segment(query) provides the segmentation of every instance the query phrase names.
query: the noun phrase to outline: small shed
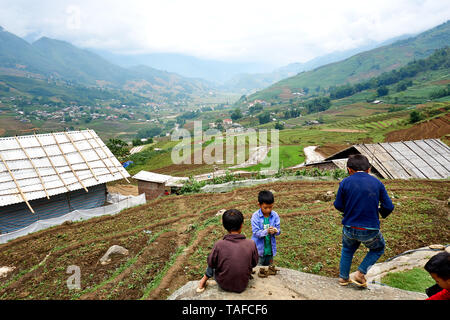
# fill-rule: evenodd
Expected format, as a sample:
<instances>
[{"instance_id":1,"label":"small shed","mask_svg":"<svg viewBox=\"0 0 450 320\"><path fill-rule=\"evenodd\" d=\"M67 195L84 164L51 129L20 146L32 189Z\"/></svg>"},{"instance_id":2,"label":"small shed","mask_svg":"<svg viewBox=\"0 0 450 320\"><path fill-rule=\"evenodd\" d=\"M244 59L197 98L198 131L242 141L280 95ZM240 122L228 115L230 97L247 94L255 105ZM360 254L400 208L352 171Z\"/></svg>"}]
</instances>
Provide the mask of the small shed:
<instances>
[{"instance_id":1,"label":"small shed","mask_svg":"<svg viewBox=\"0 0 450 320\"><path fill-rule=\"evenodd\" d=\"M151 200L169 193L170 195L171 189L165 184L173 178L172 176L155 173L142 170L132 177L137 180L138 184L138 190L139 194L145 193L147 200Z\"/></svg>"},{"instance_id":2,"label":"small shed","mask_svg":"<svg viewBox=\"0 0 450 320\"><path fill-rule=\"evenodd\" d=\"M104 205L106 198L106 183L112 181L123 179L130 176L117 159L93 130L75 131L0 138L0 233L8 233L25 227L39 220L58 217L78 209L89 209Z\"/></svg>"},{"instance_id":3,"label":"small shed","mask_svg":"<svg viewBox=\"0 0 450 320\"><path fill-rule=\"evenodd\" d=\"M450 148L439 139L426 139L422 140L405 141L370 144L357 144L336 153L320 162L307 164L311 166L330 169L337 168L345 168L348 157L355 154L363 154L368 158L372 166L372 172L385 179L448 179L450 176Z\"/></svg>"}]
</instances>

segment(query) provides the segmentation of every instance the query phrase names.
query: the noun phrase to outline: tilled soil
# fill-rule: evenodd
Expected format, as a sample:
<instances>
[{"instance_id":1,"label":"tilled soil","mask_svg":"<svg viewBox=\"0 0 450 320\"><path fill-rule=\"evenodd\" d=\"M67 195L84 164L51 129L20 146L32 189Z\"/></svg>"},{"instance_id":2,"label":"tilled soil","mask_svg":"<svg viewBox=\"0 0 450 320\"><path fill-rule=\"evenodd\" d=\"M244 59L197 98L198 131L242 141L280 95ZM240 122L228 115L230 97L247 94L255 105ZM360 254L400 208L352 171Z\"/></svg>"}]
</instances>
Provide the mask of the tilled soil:
<instances>
[{"instance_id":1,"label":"tilled soil","mask_svg":"<svg viewBox=\"0 0 450 320\"><path fill-rule=\"evenodd\" d=\"M333 208L333 200L324 196L328 191L337 192L338 182L293 181L275 183L240 189L221 194L198 194L179 196L173 195L148 202L144 205L126 210L116 215L94 218L84 222L68 223L16 239L0 246L0 267L15 267L12 271L0 279L0 299L164 299L188 281L201 279L206 267L206 259L214 243L226 234L216 213L220 209L236 208L242 211L245 219L243 233L248 238L252 237L250 218L257 209L257 193L263 189L273 190L275 197L275 210L280 215L282 233L277 239L278 253L274 262L282 267L333 277L337 277L341 238L341 215ZM447 244L450 240L450 210L446 202L450 195L450 182L417 180L405 181L388 180L384 183L396 207L395 211L386 220L382 220L382 230L387 243L385 255L379 260L387 259L405 251L435 243ZM69 290L66 283L70 275L65 272L71 264L81 268L81 290ZM99 260L111 245L120 245L129 250L128 256L114 256L109 264L101 265ZM355 257L354 264L362 260L365 252L362 248Z\"/></svg>"},{"instance_id":2,"label":"tilled soil","mask_svg":"<svg viewBox=\"0 0 450 320\"><path fill-rule=\"evenodd\" d=\"M424 139L440 138L446 135L450 134L450 113L446 114L446 115L424 122L415 125L408 129L399 130L390 132L386 135L385 141L388 142L404 141Z\"/></svg>"}]
</instances>

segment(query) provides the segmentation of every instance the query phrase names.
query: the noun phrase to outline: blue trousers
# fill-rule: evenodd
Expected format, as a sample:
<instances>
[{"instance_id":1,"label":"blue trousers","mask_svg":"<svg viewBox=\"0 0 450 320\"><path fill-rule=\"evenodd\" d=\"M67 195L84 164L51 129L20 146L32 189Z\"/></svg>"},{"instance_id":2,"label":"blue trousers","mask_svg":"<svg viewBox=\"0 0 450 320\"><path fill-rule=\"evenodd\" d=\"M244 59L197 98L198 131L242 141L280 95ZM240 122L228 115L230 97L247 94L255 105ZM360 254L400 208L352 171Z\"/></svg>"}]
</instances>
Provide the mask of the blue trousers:
<instances>
[{"instance_id":1,"label":"blue trousers","mask_svg":"<svg viewBox=\"0 0 450 320\"><path fill-rule=\"evenodd\" d=\"M259 256L258 265L263 266L268 266L272 264L273 262L273 255L266 255L262 256Z\"/></svg>"},{"instance_id":2,"label":"blue trousers","mask_svg":"<svg viewBox=\"0 0 450 320\"><path fill-rule=\"evenodd\" d=\"M381 256L384 252L385 246L385 241L382 234L379 230L360 230L344 226L342 234L342 247L340 263L340 278L348 280L353 256L362 242L369 250L369 251L359 266L358 269L361 273L366 274L368 270Z\"/></svg>"}]
</instances>

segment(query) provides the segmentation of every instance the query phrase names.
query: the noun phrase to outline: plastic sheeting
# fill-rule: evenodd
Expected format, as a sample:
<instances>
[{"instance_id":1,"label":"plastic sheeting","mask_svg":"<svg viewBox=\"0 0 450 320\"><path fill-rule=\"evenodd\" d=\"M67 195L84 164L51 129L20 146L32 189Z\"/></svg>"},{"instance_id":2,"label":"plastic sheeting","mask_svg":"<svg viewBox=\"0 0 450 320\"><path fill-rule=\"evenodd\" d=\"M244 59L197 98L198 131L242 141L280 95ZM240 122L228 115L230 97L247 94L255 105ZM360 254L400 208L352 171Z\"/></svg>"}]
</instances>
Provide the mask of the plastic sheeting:
<instances>
[{"instance_id":1,"label":"plastic sheeting","mask_svg":"<svg viewBox=\"0 0 450 320\"><path fill-rule=\"evenodd\" d=\"M0 234L10 233L24 228L37 221L55 218L65 215L76 210L86 210L100 207L104 205L107 200L107 193L106 184L100 184L100 185L89 187L87 193L83 189L53 196L49 199L44 198L30 201L31 206L34 208L34 213L31 212L24 202L4 207L0 207Z\"/></svg>"},{"instance_id":2,"label":"plastic sheeting","mask_svg":"<svg viewBox=\"0 0 450 320\"><path fill-rule=\"evenodd\" d=\"M0 235L0 243L5 243L13 239L41 230L54 226L59 225L67 221L77 221L86 220L95 217L106 215L114 215L125 209L136 206L141 205L146 203L145 193L138 196L125 196L118 194L108 194L107 201L113 203L109 205L85 210L76 210L62 216L54 218L42 220L39 220L24 228L13 232Z\"/></svg>"}]
</instances>

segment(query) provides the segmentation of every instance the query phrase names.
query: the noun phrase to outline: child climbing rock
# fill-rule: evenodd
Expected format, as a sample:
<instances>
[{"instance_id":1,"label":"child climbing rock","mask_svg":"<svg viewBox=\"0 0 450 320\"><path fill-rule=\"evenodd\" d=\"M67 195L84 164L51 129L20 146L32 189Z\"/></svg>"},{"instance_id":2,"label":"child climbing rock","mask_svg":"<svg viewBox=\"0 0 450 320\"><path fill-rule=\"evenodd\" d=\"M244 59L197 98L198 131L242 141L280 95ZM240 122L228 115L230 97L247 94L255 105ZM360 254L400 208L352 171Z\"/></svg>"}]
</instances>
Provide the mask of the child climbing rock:
<instances>
[{"instance_id":1,"label":"child climbing rock","mask_svg":"<svg viewBox=\"0 0 450 320\"><path fill-rule=\"evenodd\" d=\"M384 252L385 246L385 241L380 229L379 213L384 219L395 209L382 182L369 174L370 170L370 163L364 155L358 154L349 157L347 164L347 169L350 176L342 180L339 187L334 204L335 208L343 213L342 249L340 263L340 275L339 284L346 285L352 282L361 287L367 287L365 275L370 267L377 261ZM359 266L353 279L349 279L349 274L353 256L362 242L369 250L369 251Z\"/></svg>"}]
</instances>

